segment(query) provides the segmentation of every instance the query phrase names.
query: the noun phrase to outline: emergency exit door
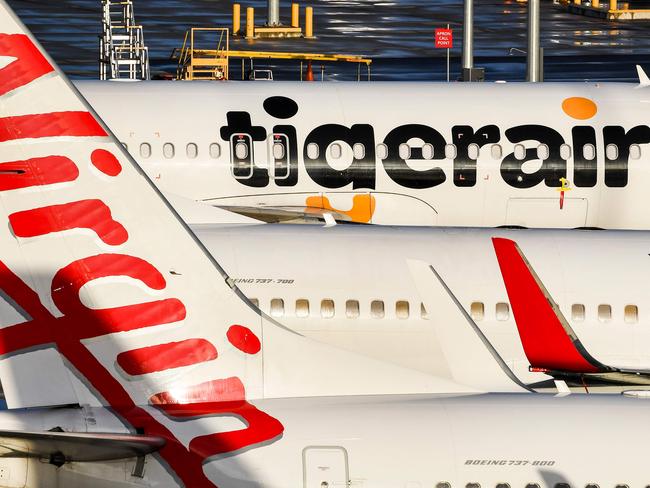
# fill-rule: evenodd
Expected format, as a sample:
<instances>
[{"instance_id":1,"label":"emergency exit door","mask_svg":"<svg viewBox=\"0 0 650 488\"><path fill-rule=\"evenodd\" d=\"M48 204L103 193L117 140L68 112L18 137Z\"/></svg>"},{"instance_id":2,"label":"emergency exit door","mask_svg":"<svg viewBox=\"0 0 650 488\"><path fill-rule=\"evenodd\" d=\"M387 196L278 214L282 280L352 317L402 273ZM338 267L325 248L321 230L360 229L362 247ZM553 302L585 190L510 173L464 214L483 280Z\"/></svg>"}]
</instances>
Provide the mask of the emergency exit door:
<instances>
[{"instance_id":1,"label":"emergency exit door","mask_svg":"<svg viewBox=\"0 0 650 488\"><path fill-rule=\"evenodd\" d=\"M306 447L303 451L303 488L345 488L349 487L349 472L347 451L343 447L335 446L312 446Z\"/></svg>"}]
</instances>

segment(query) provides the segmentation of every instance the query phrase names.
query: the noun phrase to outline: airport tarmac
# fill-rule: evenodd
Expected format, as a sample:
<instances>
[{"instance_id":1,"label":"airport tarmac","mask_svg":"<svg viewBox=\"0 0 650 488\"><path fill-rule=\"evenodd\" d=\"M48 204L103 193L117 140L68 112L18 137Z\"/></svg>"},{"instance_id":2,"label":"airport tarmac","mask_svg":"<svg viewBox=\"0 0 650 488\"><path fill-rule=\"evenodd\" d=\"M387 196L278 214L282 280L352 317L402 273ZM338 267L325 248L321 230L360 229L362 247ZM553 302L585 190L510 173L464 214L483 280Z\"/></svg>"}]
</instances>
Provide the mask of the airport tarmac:
<instances>
[{"instance_id":1,"label":"airport tarmac","mask_svg":"<svg viewBox=\"0 0 650 488\"><path fill-rule=\"evenodd\" d=\"M373 58L372 80L444 80L446 76L445 51L433 48L433 29L451 24L455 34L451 71L453 80L460 70L462 2L455 0L426 1L422 0L311 0L300 6L313 5L317 39L247 41L238 38L231 42L231 49L244 49L346 53L363 55ZM550 81L602 80L617 81L632 81L636 79L635 64L650 63L650 21L614 22L568 14L549 0L542 0L542 46L545 51L545 80ZM100 3L96 0L71 0L64 2L49 2L29 0L8 0L10 4L68 74L75 78L97 78L98 34L100 30ZM486 79L491 80L523 81L525 74L525 57L517 50L510 54L511 48L526 50L526 3L509 0L487 0L475 2L475 64L486 68ZM152 0L135 1L136 19L144 26L145 38L151 54L153 72L162 71L174 72L175 66L168 61L172 49L181 46L185 30L189 27L227 26L231 24L231 1L190 0L186 1ZM296 63L272 65L261 61L256 67L274 69L276 79L298 79ZM326 68L325 79L353 79L356 75L356 66ZM266 1L242 2L242 7L255 6L257 23L263 23L266 11ZM288 23L289 2L282 2L281 18ZM238 74L236 63L232 70Z\"/></svg>"}]
</instances>

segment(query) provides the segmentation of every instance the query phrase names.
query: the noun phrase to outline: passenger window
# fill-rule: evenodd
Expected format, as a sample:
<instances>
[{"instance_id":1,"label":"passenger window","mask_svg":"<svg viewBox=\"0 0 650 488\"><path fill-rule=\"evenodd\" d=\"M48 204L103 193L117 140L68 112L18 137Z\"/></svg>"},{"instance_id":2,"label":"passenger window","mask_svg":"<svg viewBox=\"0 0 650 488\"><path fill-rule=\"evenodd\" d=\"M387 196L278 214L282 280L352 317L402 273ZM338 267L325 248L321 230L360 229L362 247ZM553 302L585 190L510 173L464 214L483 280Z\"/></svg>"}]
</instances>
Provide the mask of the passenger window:
<instances>
[{"instance_id":1,"label":"passenger window","mask_svg":"<svg viewBox=\"0 0 650 488\"><path fill-rule=\"evenodd\" d=\"M399 319L408 319L410 310L409 309L409 302L407 301L397 301L396 304L396 317Z\"/></svg>"},{"instance_id":2,"label":"passenger window","mask_svg":"<svg viewBox=\"0 0 650 488\"><path fill-rule=\"evenodd\" d=\"M128 147L127 143L123 142L121 142L122 146L128 151Z\"/></svg>"},{"instance_id":3,"label":"passenger window","mask_svg":"<svg viewBox=\"0 0 650 488\"><path fill-rule=\"evenodd\" d=\"M525 488L540 488L539 484L535 483L531 483L527 484Z\"/></svg>"},{"instance_id":4,"label":"passenger window","mask_svg":"<svg viewBox=\"0 0 650 488\"><path fill-rule=\"evenodd\" d=\"M363 144L359 143L355 143L353 146L353 155L355 159L360 160L365 158L365 147Z\"/></svg>"},{"instance_id":5,"label":"passenger window","mask_svg":"<svg viewBox=\"0 0 650 488\"><path fill-rule=\"evenodd\" d=\"M626 484L618 484L614 487L617 488L628 488L630 487ZM648 488L647 486L646 488Z\"/></svg>"},{"instance_id":6,"label":"passenger window","mask_svg":"<svg viewBox=\"0 0 650 488\"><path fill-rule=\"evenodd\" d=\"M472 318L476 321L480 321L483 320L484 316L484 304L481 302L473 302L470 306L470 314Z\"/></svg>"},{"instance_id":7,"label":"passenger window","mask_svg":"<svg viewBox=\"0 0 650 488\"><path fill-rule=\"evenodd\" d=\"M617 159L618 157L618 146L614 144L608 144L606 147L606 155L607 159L612 161Z\"/></svg>"},{"instance_id":8,"label":"passenger window","mask_svg":"<svg viewBox=\"0 0 650 488\"><path fill-rule=\"evenodd\" d=\"M429 160L433 159L434 155L434 148L432 144L427 143L423 145L422 150L422 158L428 160Z\"/></svg>"},{"instance_id":9,"label":"passenger window","mask_svg":"<svg viewBox=\"0 0 650 488\"><path fill-rule=\"evenodd\" d=\"M537 151L537 158L541 160L545 160L549 158L549 149L548 145L544 144L542 144L538 146Z\"/></svg>"},{"instance_id":10,"label":"passenger window","mask_svg":"<svg viewBox=\"0 0 650 488\"><path fill-rule=\"evenodd\" d=\"M333 318L335 314L335 308L334 301L330 299L323 299L321 302L321 317L328 319Z\"/></svg>"},{"instance_id":11,"label":"passenger window","mask_svg":"<svg viewBox=\"0 0 650 488\"><path fill-rule=\"evenodd\" d=\"M317 159L319 156L319 146L315 143L309 143L307 146L307 157L310 159Z\"/></svg>"},{"instance_id":12,"label":"passenger window","mask_svg":"<svg viewBox=\"0 0 650 488\"><path fill-rule=\"evenodd\" d=\"M583 156L585 160L589 160L590 161L595 159L596 155L596 150L594 145L592 144L585 144L583 148Z\"/></svg>"},{"instance_id":13,"label":"passenger window","mask_svg":"<svg viewBox=\"0 0 650 488\"><path fill-rule=\"evenodd\" d=\"M479 156L480 148L478 144L474 143L473 143L468 146L468 157L471 159L475 160L479 158Z\"/></svg>"},{"instance_id":14,"label":"passenger window","mask_svg":"<svg viewBox=\"0 0 650 488\"><path fill-rule=\"evenodd\" d=\"M451 488L451 484L448 482L439 482L436 484L436 488Z\"/></svg>"},{"instance_id":15,"label":"passenger window","mask_svg":"<svg viewBox=\"0 0 650 488\"><path fill-rule=\"evenodd\" d=\"M629 155L631 159L637 160L641 158L641 146L637 144L632 144L629 149Z\"/></svg>"},{"instance_id":16,"label":"passenger window","mask_svg":"<svg viewBox=\"0 0 650 488\"><path fill-rule=\"evenodd\" d=\"M501 159L502 157L502 149L500 145L498 144L493 144L491 147L491 154L492 158L497 159Z\"/></svg>"},{"instance_id":17,"label":"passenger window","mask_svg":"<svg viewBox=\"0 0 650 488\"><path fill-rule=\"evenodd\" d=\"M409 145L404 143L399 145L399 157L404 160L406 160L410 159L411 150Z\"/></svg>"},{"instance_id":18,"label":"passenger window","mask_svg":"<svg viewBox=\"0 0 650 488\"><path fill-rule=\"evenodd\" d=\"M221 148L220 144L216 143L212 143L209 147L209 153L211 158L213 159L217 159L220 157L221 153Z\"/></svg>"},{"instance_id":19,"label":"passenger window","mask_svg":"<svg viewBox=\"0 0 650 488\"><path fill-rule=\"evenodd\" d=\"M445 157L448 159L455 159L457 155L457 149L455 145L453 144L447 144L445 147Z\"/></svg>"},{"instance_id":20,"label":"passenger window","mask_svg":"<svg viewBox=\"0 0 650 488\"><path fill-rule=\"evenodd\" d=\"M611 320L612 315L611 306L607 304L600 304L598 307L598 317L601 322L606 322Z\"/></svg>"},{"instance_id":21,"label":"passenger window","mask_svg":"<svg viewBox=\"0 0 650 488\"><path fill-rule=\"evenodd\" d=\"M590 483L585 486L585 488L599 488L599 485L597 484Z\"/></svg>"},{"instance_id":22,"label":"passenger window","mask_svg":"<svg viewBox=\"0 0 650 488\"><path fill-rule=\"evenodd\" d=\"M330 156L334 159L340 159L342 156L342 148L340 144L338 143L332 143L330 146Z\"/></svg>"},{"instance_id":23,"label":"passenger window","mask_svg":"<svg viewBox=\"0 0 650 488\"><path fill-rule=\"evenodd\" d=\"M514 148L514 155L517 160L524 160L526 156L526 149L524 145L520 144L516 144Z\"/></svg>"},{"instance_id":24,"label":"passenger window","mask_svg":"<svg viewBox=\"0 0 650 488\"><path fill-rule=\"evenodd\" d=\"M495 308L496 318L499 321L507 321L509 318L509 307L508 303L507 303L499 302L501 303L497 303Z\"/></svg>"},{"instance_id":25,"label":"passenger window","mask_svg":"<svg viewBox=\"0 0 650 488\"><path fill-rule=\"evenodd\" d=\"M173 144L171 143L165 143L163 146L163 154L165 158L170 159L174 157L175 153L175 149Z\"/></svg>"},{"instance_id":26,"label":"passenger window","mask_svg":"<svg viewBox=\"0 0 650 488\"><path fill-rule=\"evenodd\" d=\"M186 154L189 159L195 159L198 155L198 147L196 144L192 143L188 143L186 147Z\"/></svg>"},{"instance_id":27,"label":"passenger window","mask_svg":"<svg viewBox=\"0 0 650 488\"><path fill-rule=\"evenodd\" d=\"M151 155L151 145L148 143L142 143L140 146L140 156L143 158L149 158Z\"/></svg>"},{"instance_id":28,"label":"passenger window","mask_svg":"<svg viewBox=\"0 0 650 488\"><path fill-rule=\"evenodd\" d=\"M424 304L422 303L421 302L420 311L420 315L422 319L427 320L429 319L428 313Z\"/></svg>"},{"instance_id":29,"label":"passenger window","mask_svg":"<svg viewBox=\"0 0 650 488\"><path fill-rule=\"evenodd\" d=\"M382 160L386 159L388 155L388 150L386 145L382 143L383 144L378 144L376 148L376 154L379 159Z\"/></svg>"},{"instance_id":30,"label":"passenger window","mask_svg":"<svg viewBox=\"0 0 650 488\"><path fill-rule=\"evenodd\" d=\"M638 321L638 307L635 305L626 305L624 309L624 319L625 323L631 324L639 322Z\"/></svg>"},{"instance_id":31,"label":"passenger window","mask_svg":"<svg viewBox=\"0 0 650 488\"><path fill-rule=\"evenodd\" d=\"M466 484L466 488L480 488L480 484L475 482L471 482Z\"/></svg>"},{"instance_id":32,"label":"passenger window","mask_svg":"<svg viewBox=\"0 0 650 488\"><path fill-rule=\"evenodd\" d=\"M309 301L306 299L297 299L296 302L295 308L296 312L296 317L301 318L305 318L309 316L310 309L309 308Z\"/></svg>"},{"instance_id":33,"label":"passenger window","mask_svg":"<svg viewBox=\"0 0 650 488\"><path fill-rule=\"evenodd\" d=\"M256 298L249 298L250 302L256 307L259 308L259 300Z\"/></svg>"},{"instance_id":34,"label":"passenger window","mask_svg":"<svg viewBox=\"0 0 650 488\"><path fill-rule=\"evenodd\" d=\"M235 144L235 155L238 160L244 160L248 158L248 145L243 142L239 142Z\"/></svg>"},{"instance_id":35,"label":"passenger window","mask_svg":"<svg viewBox=\"0 0 650 488\"><path fill-rule=\"evenodd\" d=\"M349 318L358 318L360 314L359 300L347 300L346 303L346 317Z\"/></svg>"},{"instance_id":36,"label":"passenger window","mask_svg":"<svg viewBox=\"0 0 650 488\"><path fill-rule=\"evenodd\" d=\"M579 322L581 322L585 320L585 306L582 304L573 304L571 308L571 312L572 320Z\"/></svg>"},{"instance_id":37,"label":"passenger window","mask_svg":"<svg viewBox=\"0 0 650 488\"><path fill-rule=\"evenodd\" d=\"M495 488L510 488L510 485L507 483L497 483Z\"/></svg>"},{"instance_id":38,"label":"passenger window","mask_svg":"<svg viewBox=\"0 0 650 488\"><path fill-rule=\"evenodd\" d=\"M272 150L273 154L273 158L276 160L280 160L284 159L285 155L285 149L284 144L276 143L274 143L273 146Z\"/></svg>"},{"instance_id":39,"label":"passenger window","mask_svg":"<svg viewBox=\"0 0 650 488\"><path fill-rule=\"evenodd\" d=\"M384 307L384 302L380 300L375 300L371 302L371 316L376 319L380 319L384 318L385 314Z\"/></svg>"},{"instance_id":40,"label":"passenger window","mask_svg":"<svg viewBox=\"0 0 650 488\"><path fill-rule=\"evenodd\" d=\"M554 488L570 488L570 485L567 483L556 483L554 486Z\"/></svg>"},{"instance_id":41,"label":"passenger window","mask_svg":"<svg viewBox=\"0 0 650 488\"><path fill-rule=\"evenodd\" d=\"M270 315L274 317L282 317L284 314L284 302L282 299L276 298L271 300L270 309Z\"/></svg>"},{"instance_id":42,"label":"passenger window","mask_svg":"<svg viewBox=\"0 0 650 488\"><path fill-rule=\"evenodd\" d=\"M569 160L571 157L571 148L568 144L564 144L560 146L560 155L561 159L565 160Z\"/></svg>"}]
</instances>

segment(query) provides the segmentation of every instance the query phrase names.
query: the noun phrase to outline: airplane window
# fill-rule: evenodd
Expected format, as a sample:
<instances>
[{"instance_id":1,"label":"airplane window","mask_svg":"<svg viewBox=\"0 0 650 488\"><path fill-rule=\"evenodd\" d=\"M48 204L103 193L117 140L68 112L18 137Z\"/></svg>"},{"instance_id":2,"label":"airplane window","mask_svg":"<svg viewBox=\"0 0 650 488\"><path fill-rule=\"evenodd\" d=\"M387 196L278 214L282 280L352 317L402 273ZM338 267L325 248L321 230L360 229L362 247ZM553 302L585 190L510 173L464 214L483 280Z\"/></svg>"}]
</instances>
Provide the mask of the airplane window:
<instances>
[{"instance_id":1,"label":"airplane window","mask_svg":"<svg viewBox=\"0 0 650 488\"><path fill-rule=\"evenodd\" d=\"M571 157L571 148L568 144L564 144L560 146L560 157L564 160L569 160Z\"/></svg>"},{"instance_id":2,"label":"airplane window","mask_svg":"<svg viewBox=\"0 0 650 488\"><path fill-rule=\"evenodd\" d=\"M338 143L334 143L330 145L330 156L335 159L337 159L341 158L342 154L342 148L340 144Z\"/></svg>"},{"instance_id":3,"label":"airplane window","mask_svg":"<svg viewBox=\"0 0 650 488\"><path fill-rule=\"evenodd\" d=\"M433 159L434 155L434 148L432 144L427 143L423 145L422 150L422 158L428 160Z\"/></svg>"},{"instance_id":4,"label":"airplane window","mask_svg":"<svg viewBox=\"0 0 650 488\"><path fill-rule=\"evenodd\" d=\"M618 146L615 144L608 144L606 147L606 157L611 161L616 160L618 157Z\"/></svg>"},{"instance_id":5,"label":"airplane window","mask_svg":"<svg viewBox=\"0 0 650 488\"><path fill-rule=\"evenodd\" d=\"M128 151L128 147L127 143L123 142L121 142L121 143L126 150Z\"/></svg>"},{"instance_id":6,"label":"airplane window","mask_svg":"<svg viewBox=\"0 0 650 488\"><path fill-rule=\"evenodd\" d=\"M497 483L495 488L510 488L510 485L507 483Z\"/></svg>"},{"instance_id":7,"label":"airplane window","mask_svg":"<svg viewBox=\"0 0 650 488\"><path fill-rule=\"evenodd\" d=\"M396 315L398 319L408 319L410 310L409 309L409 302L407 301L397 301L396 304Z\"/></svg>"},{"instance_id":8,"label":"airplane window","mask_svg":"<svg viewBox=\"0 0 650 488\"><path fill-rule=\"evenodd\" d=\"M453 144L447 144L445 147L445 157L448 159L455 159L457 155L457 149L455 145Z\"/></svg>"},{"instance_id":9,"label":"airplane window","mask_svg":"<svg viewBox=\"0 0 650 488\"><path fill-rule=\"evenodd\" d=\"M248 158L248 147L247 143L239 142L235 144L235 154L236 158L240 160L244 160Z\"/></svg>"},{"instance_id":10,"label":"airplane window","mask_svg":"<svg viewBox=\"0 0 650 488\"><path fill-rule=\"evenodd\" d=\"M334 301L330 299L323 299L321 302L321 317L324 318L333 318L335 313L335 308Z\"/></svg>"},{"instance_id":11,"label":"airplane window","mask_svg":"<svg viewBox=\"0 0 650 488\"><path fill-rule=\"evenodd\" d=\"M567 483L556 483L554 486L554 488L570 488L570 485Z\"/></svg>"},{"instance_id":12,"label":"airplane window","mask_svg":"<svg viewBox=\"0 0 650 488\"><path fill-rule=\"evenodd\" d=\"M295 308L296 312L296 317L303 318L308 317L309 315L309 301L306 299L297 299L296 302Z\"/></svg>"},{"instance_id":13,"label":"airplane window","mask_svg":"<svg viewBox=\"0 0 650 488\"><path fill-rule=\"evenodd\" d=\"M360 160L364 158L365 156L365 147L363 144L359 143L355 143L353 146L353 155L355 159Z\"/></svg>"},{"instance_id":14,"label":"airplane window","mask_svg":"<svg viewBox=\"0 0 650 488\"><path fill-rule=\"evenodd\" d=\"M195 159L198 155L198 146L194 143L188 143L186 147L186 154L189 159Z\"/></svg>"},{"instance_id":15,"label":"airplane window","mask_svg":"<svg viewBox=\"0 0 650 488\"><path fill-rule=\"evenodd\" d=\"M639 322L638 321L638 307L635 305L626 305L624 309L624 322L630 324Z\"/></svg>"},{"instance_id":16,"label":"airplane window","mask_svg":"<svg viewBox=\"0 0 650 488\"><path fill-rule=\"evenodd\" d=\"M577 321L584 321L585 319L585 306L582 304L573 304L571 308L571 312L572 320Z\"/></svg>"},{"instance_id":17,"label":"airplane window","mask_svg":"<svg viewBox=\"0 0 650 488\"><path fill-rule=\"evenodd\" d=\"M424 304L422 302L420 305L420 315L422 319L427 320L428 320L428 313Z\"/></svg>"},{"instance_id":18,"label":"airplane window","mask_svg":"<svg viewBox=\"0 0 650 488\"><path fill-rule=\"evenodd\" d=\"M619 484L614 487L616 488L628 488L630 487L626 484Z\"/></svg>"},{"instance_id":19,"label":"airplane window","mask_svg":"<svg viewBox=\"0 0 650 488\"><path fill-rule=\"evenodd\" d=\"M384 302L380 300L375 300L371 302L371 315L373 318L380 319L384 318L385 314L384 306Z\"/></svg>"},{"instance_id":20,"label":"airplane window","mask_svg":"<svg viewBox=\"0 0 650 488\"><path fill-rule=\"evenodd\" d=\"M386 145L384 144L378 144L376 148L376 154L379 159L382 160L386 159L388 154L388 150Z\"/></svg>"},{"instance_id":21,"label":"airplane window","mask_svg":"<svg viewBox=\"0 0 650 488\"><path fill-rule=\"evenodd\" d=\"M163 146L163 154L165 158L170 159L174 157L175 153L175 148L173 144L171 143L165 143Z\"/></svg>"},{"instance_id":22,"label":"airplane window","mask_svg":"<svg viewBox=\"0 0 650 488\"><path fill-rule=\"evenodd\" d=\"M448 482L440 482L436 484L436 488L451 488L451 484Z\"/></svg>"},{"instance_id":23,"label":"airplane window","mask_svg":"<svg viewBox=\"0 0 650 488\"><path fill-rule=\"evenodd\" d=\"M472 318L476 321L478 321L483 320L484 316L484 304L481 302L473 302L470 306L470 314Z\"/></svg>"},{"instance_id":24,"label":"airplane window","mask_svg":"<svg viewBox=\"0 0 650 488\"><path fill-rule=\"evenodd\" d=\"M282 317L284 314L284 302L282 299L276 298L271 300L270 312L271 316L276 317Z\"/></svg>"},{"instance_id":25,"label":"airplane window","mask_svg":"<svg viewBox=\"0 0 650 488\"><path fill-rule=\"evenodd\" d=\"M502 147L498 144L493 144L491 147L491 152L492 158L497 159L501 159L502 157Z\"/></svg>"},{"instance_id":26,"label":"airplane window","mask_svg":"<svg viewBox=\"0 0 650 488\"><path fill-rule=\"evenodd\" d=\"M540 144L537 148L537 158L541 160L545 160L549 158L549 149L548 145L544 144Z\"/></svg>"},{"instance_id":27,"label":"airplane window","mask_svg":"<svg viewBox=\"0 0 650 488\"><path fill-rule=\"evenodd\" d=\"M359 304L359 300L347 300L346 303L346 317L349 318L358 318L360 314Z\"/></svg>"},{"instance_id":28,"label":"airplane window","mask_svg":"<svg viewBox=\"0 0 650 488\"><path fill-rule=\"evenodd\" d=\"M479 156L480 148L478 144L474 143L473 143L468 146L468 157L471 159L475 160L479 158Z\"/></svg>"},{"instance_id":29,"label":"airplane window","mask_svg":"<svg viewBox=\"0 0 650 488\"><path fill-rule=\"evenodd\" d=\"M587 488L599 488L599 485L597 484L588 484L584 487Z\"/></svg>"},{"instance_id":30,"label":"airplane window","mask_svg":"<svg viewBox=\"0 0 650 488\"><path fill-rule=\"evenodd\" d=\"M611 306L607 304L600 304L598 307L598 317L601 322L606 322L611 320L612 315Z\"/></svg>"},{"instance_id":31,"label":"airplane window","mask_svg":"<svg viewBox=\"0 0 650 488\"><path fill-rule=\"evenodd\" d=\"M404 143L399 145L399 157L404 160L406 160L410 158L411 150L409 145Z\"/></svg>"},{"instance_id":32,"label":"airplane window","mask_svg":"<svg viewBox=\"0 0 650 488\"><path fill-rule=\"evenodd\" d=\"M480 484L479 483L471 482L473 483L468 483L466 484L466 488L480 488Z\"/></svg>"},{"instance_id":33,"label":"airplane window","mask_svg":"<svg viewBox=\"0 0 650 488\"><path fill-rule=\"evenodd\" d=\"M506 303L501 302L496 304L495 310L496 314L496 319L499 321L507 321L509 318L509 305Z\"/></svg>"},{"instance_id":34,"label":"airplane window","mask_svg":"<svg viewBox=\"0 0 650 488\"><path fill-rule=\"evenodd\" d=\"M220 157L221 153L221 148L220 144L216 143L212 143L209 147L209 153L211 158L213 159L217 159Z\"/></svg>"},{"instance_id":35,"label":"airplane window","mask_svg":"<svg viewBox=\"0 0 650 488\"><path fill-rule=\"evenodd\" d=\"M143 158L149 158L151 155L151 145L148 143L142 143L140 146L140 156Z\"/></svg>"},{"instance_id":36,"label":"airplane window","mask_svg":"<svg viewBox=\"0 0 650 488\"><path fill-rule=\"evenodd\" d=\"M256 307L259 308L259 300L256 298L250 298L251 303Z\"/></svg>"},{"instance_id":37,"label":"airplane window","mask_svg":"<svg viewBox=\"0 0 650 488\"><path fill-rule=\"evenodd\" d=\"M524 145L520 144L516 144L514 147L514 155L517 160L524 160L526 156L526 149Z\"/></svg>"},{"instance_id":38,"label":"airplane window","mask_svg":"<svg viewBox=\"0 0 650 488\"><path fill-rule=\"evenodd\" d=\"M279 160L280 160L284 159L285 155L285 149L283 144L281 144L275 143L277 144L273 144L273 148L272 150L274 159Z\"/></svg>"},{"instance_id":39,"label":"airplane window","mask_svg":"<svg viewBox=\"0 0 650 488\"><path fill-rule=\"evenodd\" d=\"M635 159L636 160L641 158L641 146L637 144L632 144L629 149L629 154L631 159Z\"/></svg>"},{"instance_id":40,"label":"airplane window","mask_svg":"<svg viewBox=\"0 0 650 488\"><path fill-rule=\"evenodd\" d=\"M310 159L317 159L319 156L319 146L315 143L309 143L307 146L307 157Z\"/></svg>"},{"instance_id":41,"label":"airplane window","mask_svg":"<svg viewBox=\"0 0 650 488\"><path fill-rule=\"evenodd\" d=\"M527 484L525 488L540 488L539 484L535 483L531 483Z\"/></svg>"},{"instance_id":42,"label":"airplane window","mask_svg":"<svg viewBox=\"0 0 650 488\"><path fill-rule=\"evenodd\" d=\"M596 150L594 145L592 144L587 144L583 146L583 158L590 161L596 158Z\"/></svg>"}]
</instances>

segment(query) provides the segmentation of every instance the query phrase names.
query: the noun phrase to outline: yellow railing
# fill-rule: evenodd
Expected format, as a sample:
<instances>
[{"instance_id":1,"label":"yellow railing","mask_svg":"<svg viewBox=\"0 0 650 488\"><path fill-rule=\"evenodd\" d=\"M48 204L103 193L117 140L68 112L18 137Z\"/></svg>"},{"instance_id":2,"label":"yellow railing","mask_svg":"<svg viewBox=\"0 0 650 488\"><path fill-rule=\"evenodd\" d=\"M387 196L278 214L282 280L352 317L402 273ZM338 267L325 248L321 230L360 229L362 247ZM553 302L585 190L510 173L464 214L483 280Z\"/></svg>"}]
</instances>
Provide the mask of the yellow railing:
<instances>
[{"instance_id":1,"label":"yellow railing","mask_svg":"<svg viewBox=\"0 0 650 488\"><path fill-rule=\"evenodd\" d=\"M192 28L186 32L184 42L180 52L175 49L171 59L178 59L177 74L177 79L186 80L205 79L209 80L228 79L229 52L229 28ZM208 50L202 44L206 41L202 37L208 33ZM212 38L212 33L217 34Z\"/></svg>"}]
</instances>

